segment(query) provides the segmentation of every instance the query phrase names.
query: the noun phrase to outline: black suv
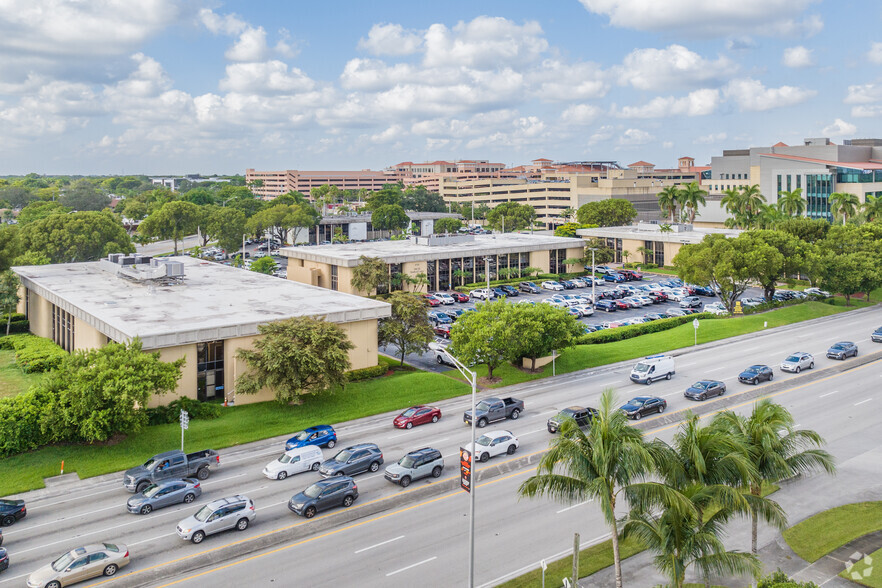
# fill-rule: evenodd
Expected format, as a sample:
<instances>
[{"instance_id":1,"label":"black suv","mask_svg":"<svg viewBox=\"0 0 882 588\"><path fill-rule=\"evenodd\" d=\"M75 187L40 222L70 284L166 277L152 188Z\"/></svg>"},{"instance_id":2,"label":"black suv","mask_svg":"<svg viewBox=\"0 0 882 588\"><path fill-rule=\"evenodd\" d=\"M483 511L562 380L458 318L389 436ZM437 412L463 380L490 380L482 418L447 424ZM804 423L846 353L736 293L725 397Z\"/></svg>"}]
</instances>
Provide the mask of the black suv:
<instances>
[{"instance_id":1,"label":"black suv","mask_svg":"<svg viewBox=\"0 0 882 588\"><path fill-rule=\"evenodd\" d=\"M598 414L596 409L577 406L572 406L561 410L559 414L547 420L547 428L549 432L553 434L558 431L566 419L573 419L579 427L585 427L590 425L592 419Z\"/></svg>"},{"instance_id":2,"label":"black suv","mask_svg":"<svg viewBox=\"0 0 882 588\"><path fill-rule=\"evenodd\" d=\"M353 479L349 477L339 477L334 479L318 481L303 491L293 496L288 503L288 508L295 513L306 518L312 518L317 512L338 506L349 507L358 497L358 489Z\"/></svg>"},{"instance_id":3,"label":"black suv","mask_svg":"<svg viewBox=\"0 0 882 588\"><path fill-rule=\"evenodd\" d=\"M396 463L386 468L385 473L386 479L403 487L407 487L414 480L430 476L437 478L442 474L444 463L440 451L427 447L408 453Z\"/></svg>"},{"instance_id":4,"label":"black suv","mask_svg":"<svg viewBox=\"0 0 882 588\"><path fill-rule=\"evenodd\" d=\"M368 471L375 473L384 462L382 453L376 444L370 443L363 443L343 449L332 458L323 462L320 467L319 472L323 477L340 476L349 476Z\"/></svg>"},{"instance_id":5,"label":"black suv","mask_svg":"<svg viewBox=\"0 0 882 588\"><path fill-rule=\"evenodd\" d=\"M506 295L511 297L515 297L519 296L519 290L511 285L502 285L498 287L507 294Z\"/></svg>"},{"instance_id":6,"label":"black suv","mask_svg":"<svg viewBox=\"0 0 882 588\"><path fill-rule=\"evenodd\" d=\"M0 525L5 526L9 526L15 523L16 521L25 517L27 512L24 500L12 500L4 499L0 501Z\"/></svg>"}]
</instances>

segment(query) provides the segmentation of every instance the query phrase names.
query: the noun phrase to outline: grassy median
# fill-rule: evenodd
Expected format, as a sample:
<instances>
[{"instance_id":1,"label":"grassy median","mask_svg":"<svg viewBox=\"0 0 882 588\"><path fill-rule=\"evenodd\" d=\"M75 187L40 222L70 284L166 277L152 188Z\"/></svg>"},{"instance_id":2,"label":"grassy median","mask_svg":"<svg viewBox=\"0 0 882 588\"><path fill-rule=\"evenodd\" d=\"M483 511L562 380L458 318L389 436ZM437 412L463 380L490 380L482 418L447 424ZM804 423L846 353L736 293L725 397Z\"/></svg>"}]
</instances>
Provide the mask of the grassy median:
<instances>
[{"instance_id":1,"label":"grassy median","mask_svg":"<svg viewBox=\"0 0 882 588\"><path fill-rule=\"evenodd\" d=\"M853 566L842 571L839 576L861 585L873 588L882 588L882 568L879 564L882 559L882 548L855 562Z\"/></svg>"},{"instance_id":2,"label":"grassy median","mask_svg":"<svg viewBox=\"0 0 882 588\"><path fill-rule=\"evenodd\" d=\"M882 530L882 502L860 502L841 506L817 514L784 531L783 537L796 554L809 562L814 562L829 553L853 540L875 531Z\"/></svg>"}]
</instances>

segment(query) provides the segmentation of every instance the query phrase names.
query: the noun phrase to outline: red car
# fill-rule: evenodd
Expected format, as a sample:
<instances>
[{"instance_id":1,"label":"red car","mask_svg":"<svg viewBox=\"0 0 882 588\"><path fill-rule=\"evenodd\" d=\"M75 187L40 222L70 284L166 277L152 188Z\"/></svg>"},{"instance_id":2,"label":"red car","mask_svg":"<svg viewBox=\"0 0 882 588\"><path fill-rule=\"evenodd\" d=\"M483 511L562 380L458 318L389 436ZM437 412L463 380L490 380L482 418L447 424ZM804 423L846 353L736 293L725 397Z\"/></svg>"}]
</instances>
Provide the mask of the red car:
<instances>
[{"instance_id":1,"label":"red car","mask_svg":"<svg viewBox=\"0 0 882 588\"><path fill-rule=\"evenodd\" d=\"M423 405L419 405L407 409L394 419L393 424L396 428L410 429L414 426L430 423L436 423L442 416L439 408Z\"/></svg>"},{"instance_id":2,"label":"red car","mask_svg":"<svg viewBox=\"0 0 882 588\"><path fill-rule=\"evenodd\" d=\"M469 296L460 292L455 291L450 293L456 302L462 303L469 302L470 300Z\"/></svg>"},{"instance_id":3,"label":"red car","mask_svg":"<svg viewBox=\"0 0 882 588\"><path fill-rule=\"evenodd\" d=\"M426 304L432 307L436 307L442 304L440 300L431 295L427 294L423 294L422 296Z\"/></svg>"},{"instance_id":4,"label":"red car","mask_svg":"<svg viewBox=\"0 0 882 588\"><path fill-rule=\"evenodd\" d=\"M450 339L451 324L447 323L448 324L436 324L433 328L435 334L447 339Z\"/></svg>"},{"instance_id":5,"label":"red car","mask_svg":"<svg viewBox=\"0 0 882 588\"><path fill-rule=\"evenodd\" d=\"M615 303L616 307L621 310L627 310L631 308L632 308L631 305L626 302L622 300L616 300Z\"/></svg>"}]
</instances>

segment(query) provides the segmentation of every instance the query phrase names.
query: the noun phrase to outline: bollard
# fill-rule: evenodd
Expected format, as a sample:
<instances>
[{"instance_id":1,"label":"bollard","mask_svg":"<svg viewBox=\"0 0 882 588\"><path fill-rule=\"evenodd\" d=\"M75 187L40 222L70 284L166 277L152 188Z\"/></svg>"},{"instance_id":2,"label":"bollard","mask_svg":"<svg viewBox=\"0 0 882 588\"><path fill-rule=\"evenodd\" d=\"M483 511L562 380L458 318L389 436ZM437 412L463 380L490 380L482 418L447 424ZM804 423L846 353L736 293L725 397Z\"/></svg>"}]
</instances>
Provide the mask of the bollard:
<instances>
[{"instance_id":1,"label":"bollard","mask_svg":"<svg viewBox=\"0 0 882 588\"><path fill-rule=\"evenodd\" d=\"M64 460L63 459L61 463L61 467L60 474L63 475L64 473Z\"/></svg>"}]
</instances>

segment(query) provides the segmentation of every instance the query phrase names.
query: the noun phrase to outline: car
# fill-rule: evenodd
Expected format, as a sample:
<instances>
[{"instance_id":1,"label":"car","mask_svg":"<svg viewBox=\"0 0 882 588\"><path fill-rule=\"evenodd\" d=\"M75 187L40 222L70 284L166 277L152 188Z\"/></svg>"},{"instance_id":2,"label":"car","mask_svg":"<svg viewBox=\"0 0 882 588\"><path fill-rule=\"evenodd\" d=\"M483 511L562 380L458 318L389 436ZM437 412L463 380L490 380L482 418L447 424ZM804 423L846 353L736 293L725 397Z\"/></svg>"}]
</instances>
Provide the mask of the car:
<instances>
[{"instance_id":1,"label":"car","mask_svg":"<svg viewBox=\"0 0 882 588\"><path fill-rule=\"evenodd\" d=\"M266 478L274 480L285 480L288 476L308 471L317 471L323 459L323 455L321 449L317 446L312 445L293 449L286 452L265 466L262 472Z\"/></svg>"},{"instance_id":2,"label":"car","mask_svg":"<svg viewBox=\"0 0 882 588\"><path fill-rule=\"evenodd\" d=\"M558 414L547 421L547 429L549 433L554 434L558 431L566 420L571 419L580 427L586 427L590 425L592 419L596 417L598 413L596 409L577 406L571 406L561 410Z\"/></svg>"},{"instance_id":3,"label":"car","mask_svg":"<svg viewBox=\"0 0 882 588\"><path fill-rule=\"evenodd\" d=\"M574 284L576 288L583 288L589 285L582 277L573 277L575 278L571 278L568 280Z\"/></svg>"},{"instance_id":4,"label":"car","mask_svg":"<svg viewBox=\"0 0 882 588\"><path fill-rule=\"evenodd\" d=\"M521 300L516 303L517 304L523 304L535 306L536 302L532 300Z\"/></svg>"},{"instance_id":5,"label":"car","mask_svg":"<svg viewBox=\"0 0 882 588\"><path fill-rule=\"evenodd\" d=\"M0 526L10 526L27 515L27 508L24 500L18 499L0 499Z\"/></svg>"},{"instance_id":6,"label":"car","mask_svg":"<svg viewBox=\"0 0 882 588\"><path fill-rule=\"evenodd\" d=\"M858 353L858 347L854 342L843 341L834 344L827 350L826 355L827 358L843 360L850 356L856 357Z\"/></svg>"},{"instance_id":7,"label":"car","mask_svg":"<svg viewBox=\"0 0 882 588\"><path fill-rule=\"evenodd\" d=\"M668 403L663 399L658 397L644 396L639 396L630 400L619 409L630 419L638 420L647 415L657 413L663 413Z\"/></svg>"},{"instance_id":8,"label":"car","mask_svg":"<svg viewBox=\"0 0 882 588\"><path fill-rule=\"evenodd\" d=\"M474 450L471 442L464 447L468 451L479 461L486 462L492 457L505 454L513 455L519 446L519 441L510 431L502 430L494 430L483 434L476 440Z\"/></svg>"},{"instance_id":9,"label":"car","mask_svg":"<svg viewBox=\"0 0 882 588\"><path fill-rule=\"evenodd\" d=\"M716 295L714 291L711 287L707 286L693 286L693 294L701 296L710 297L715 297Z\"/></svg>"},{"instance_id":10,"label":"car","mask_svg":"<svg viewBox=\"0 0 882 588\"><path fill-rule=\"evenodd\" d=\"M712 380L701 380L690 386L684 393L684 397L694 400L698 400L703 401L710 397L721 396L726 393L726 386L724 382Z\"/></svg>"},{"instance_id":11,"label":"car","mask_svg":"<svg viewBox=\"0 0 882 588\"><path fill-rule=\"evenodd\" d=\"M564 287L567 290L575 289L575 283L569 280L560 280L560 282Z\"/></svg>"},{"instance_id":12,"label":"car","mask_svg":"<svg viewBox=\"0 0 882 588\"><path fill-rule=\"evenodd\" d=\"M534 283L529 281L520 282L518 286L520 291L526 293L537 294L541 292L540 288Z\"/></svg>"},{"instance_id":13,"label":"car","mask_svg":"<svg viewBox=\"0 0 882 588\"><path fill-rule=\"evenodd\" d=\"M441 306L442 303L441 300L432 295L428 294L422 294L422 296L424 303L431 307Z\"/></svg>"},{"instance_id":14,"label":"car","mask_svg":"<svg viewBox=\"0 0 882 588\"><path fill-rule=\"evenodd\" d=\"M9 559L7 549L0 547L0 571L6 570L9 566Z\"/></svg>"},{"instance_id":15,"label":"car","mask_svg":"<svg viewBox=\"0 0 882 588\"><path fill-rule=\"evenodd\" d=\"M109 543L95 543L79 547L65 553L51 563L44 566L31 573L27 579L27 587L32 588L60 588L81 581L101 576L112 577L123 567L129 564L129 552L126 546Z\"/></svg>"},{"instance_id":16,"label":"car","mask_svg":"<svg viewBox=\"0 0 882 588\"><path fill-rule=\"evenodd\" d=\"M453 322L453 319L449 315L444 312L436 311L432 311L428 313L428 317L435 325L442 324L449 324Z\"/></svg>"},{"instance_id":17,"label":"car","mask_svg":"<svg viewBox=\"0 0 882 588\"><path fill-rule=\"evenodd\" d=\"M492 287L491 289L496 297L498 298L507 297L507 292L500 287Z\"/></svg>"},{"instance_id":18,"label":"car","mask_svg":"<svg viewBox=\"0 0 882 588\"><path fill-rule=\"evenodd\" d=\"M568 307L576 306L582 304L584 301L579 297L573 295L563 294L557 294L550 297L553 299L564 303Z\"/></svg>"},{"instance_id":19,"label":"car","mask_svg":"<svg viewBox=\"0 0 882 588\"><path fill-rule=\"evenodd\" d=\"M882 342L882 327L878 327L871 335L871 341L876 342Z\"/></svg>"},{"instance_id":20,"label":"car","mask_svg":"<svg viewBox=\"0 0 882 588\"><path fill-rule=\"evenodd\" d=\"M687 316L683 309L667 308L664 313L666 318L678 317L683 316Z\"/></svg>"},{"instance_id":21,"label":"car","mask_svg":"<svg viewBox=\"0 0 882 588\"><path fill-rule=\"evenodd\" d=\"M679 310L684 313L684 315L698 314L699 310L695 308L683 308Z\"/></svg>"},{"instance_id":22,"label":"car","mask_svg":"<svg viewBox=\"0 0 882 588\"><path fill-rule=\"evenodd\" d=\"M200 509L193 515L180 521L176 527L177 533L181 539L190 541L195 544L201 543L206 536L234 528L243 532L255 518L256 514L253 502L245 495L235 495L230 497L218 499L207 504Z\"/></svg>"},{"instance_id":23,"label":"car","mask_svg":"<svg viewBox=\"0 0 882 588\"><path fill-rule=\"evenodd\" d=\"M765 299L754 297L745 297L738 300L744 308L754 308L761 305L766 303Z\"/></svg>"},{"instance_id":24,"label":"car","mask_svg":"<svg viewBox=\"0 0 882 588\"><path fill-rule=\"evenodd\" d=\"M444 292L436 292L431 295L440 300L442 304L446 305L450 305L456 302L454 298L451 295Z\"/></svg>"},{"instance_id":25,"label":"car","mask_svg":"<svg viewBox=\"0 0 882 588\"><path fill-rule=\"evenodd\" d=\"M782 371L798 373L803 369L812 369L814 366L814 360L811 354L804 352L796 352L791 354L781 363L780 368Z\"/></svg>"},{"instance_id":26,"label":"car","mask_svg":"<svg viewBox=\"0 0 882 588\"><path fill-rule=\"evenodd\" d=\"M386 468L384 475L385 479L404 487L409 486L412 481L430 476L437 478L441 476L444 466L444 462L440 451L432 448L426 447L408 453L395 463Z\"/></svg>"},{"instance_id":27,"label":"car","mask_svg":"<svg viewBox=\"0 0 882 588\"><path fill-rule=\"evenodd\" d=\"M626 279L630 281L639 281L643 279L643 275L639 272L634 270L627 269L623 269L618 272L625 276Z\"/></svg>"},{"instance_id":28,"label":"car","mask_svg":"<svg viewBox=\"0 0 882 588\"><path fill-rule=\"evenodd\" d=\"M830 292L819 289L821 288L809 287L811 288L806 288L802 291L809 295L817 296L818 297L827 298L831 296Z\"/></svg>"},{"instance_id":29,"label":"car","mask_svg":"<svg viewBox=\"0 0 882 588\"><path fill-rule=\"evenodd\" d=\"M515 297L519 296L519 290L511 285L502 285L498 287L506 294L504 295L511 297Z\"/></svg>"},{"instance_id":30,"label":"car","mask_svg":"<svg viewBox=\"0 0 882 588\"><path fill-rule=\"evenodd\" d=\"M368 471L377 472L383 463L383 454L377 445L372 443L363 443L342 449L332 458L323 462L318 471L323 477L342 476L350 476Z\"/></svg>"},{"instance_id":31,"label":"car","mask_svg":"<svg viewBox=\"0 0 882 588\"><path fill-rule=\"evenodd\" d=\"M414 426L430 423L437 423L442 416L440 408L423 405L417 405L407 409L397 416L393 421L393 426L397 428L410 429Z\"/></svg>"},{"instance_id":32,"label":"car","mask_svg":"<svg viewBox=\"0 0 882 588\"><path fill-rule=\"evenodd\" d=\"M604 275L611 272L615 272L615 270L605 265L594 266L594 272L597 274ZM585 266L585 270L591 271L592 267L590 266Z\"/></svg>"},{"instance_id":33,"label":"car","mask_svg":"<svg viewBox=\"0 0 882 588\"><path fill-rule=\"evenodd\" d=\"M180 480L164 480L150 485L142 491L129 498L127 502L127 509L130 513L146 515L154 510L168 506L184 503L188 505L201 495L202 490L199 480L192 478L184 478Z\"/></svg>"},{"instance_id":34,"label":"car","mask_svg":"<svg viewBox=\"0 0 882 588\"><path fill-rule=\"evenodd\" d=\"M556 281L549 280L547 281L543 281L541 284L542 289L556 291L562 291L565 289L563 285Z\"/></svg>"},{"instance_id":35,"label":"car","mask_svg":"<svg viewBox=\"0 0 882 588\"><path fill-rule=\"evenodd\" d=\"M679 304L680 308L700 308L702 305L700 298L696 296L686 296L681 300Z\"/></svg>"},{"instance_id":36,"label":"car","mask_svg":"<svg viewBox=\"0 0 882 588\"><path fill-rule=\"evenodd\" d=\"M716 315L727 315L728 311L724 305L720 302L716 302L712 303L706 303L703 307L702 312L710 313Z\"/></svg>"},{"instance_id":37,"label":"car","mask_svg":"<svg viewBox=\"0 0 882 588\"><path fill-rule=\"evenodd\" d=\"M289 510L308 519L314 517L318 512L339 506L350 507L358 497L358 488L354 480L348 476L343 476L316 482L301 492L293 496L288 502Z\"/></svg>"},{"instance_id":38,"label":"car","mask_svg":"<svg viewBox=\"0 0 882 588\"><path fill-rule=\"evenodd\" d=\"M604 275L604 281L609 282L616 283L620 283L626 281L623 275L614 271L613 273L608 273Z\"/></svg>"},{"instance_id":39,"label":"car","mask_svg":"<svg viewBox=\"0 0 882 588\"><path fill-rule=\"evenodd\" d=\"M465 303L470 301L470 297L466 294L459 292L452 292L450 295L456 302L461 303Z\"/></svg>"},{"instance_id":40,"label":"car","mask_svg":"<svg viewBox=\"0 0 882 588\"><path fill-rule=\"evenodd\" d=\"M451 309L444 312L449 318L455 322L459 318L466 313L465 312L469 309Z\"/></svg>"},{"instance_id":41,"label":"car","mask_svg":"<svg viewBox=\"0 0 882 588\"><path fill-rule=\"evenodd\" d=\"M567 313L574 317L574 318L578 319L582 316L580 312L574 308L567 308Z\"/></svg>"},{"instance_id":42,"label":"car","mask_svg":"<svg viewBox=\"0 0 882 588\"><path fill-rule=\"evenodd\" d=\"M570 308L574 310L578 311L580 318L584 317L593 316L594 312L594 308L587 304L582 304Z\"/></svg>"},{"instance_id":43,"label":"car","mask_svg":"<svg viewBox=\"0 0 882 588\"><path fill-rule=\"evenodd\" d=\"M659 320L663 318L667 318L663 315L658 313L648 313L646 314L642 317L648 321L652 321Z\"/></svg>"},{"instance_id":44,"label":"car","mask_svg":"<svg viewBox=\"0 0 882 588\"><path fill-rule=\"evenodd\" d=\"M634 306L630 303L624 300L617 300L614 304L618 310L627 310L633 308Z\"/></svg>"},{"instance_id":45,"label":"car","mask_svg":"<svg viewBox=\"0 0 882 588\"><path fill-rule=\"evenodd\" d=\"M624 325L624 321L622 320L620 321L608 321L603 323L602 326L605 329L613 329Z\"/></svg>"},{"instance_id":46,"label":"car","mask_svg":"<svg viewBox=\"0 0 882 588\"><path fill-rule=\"evenodd\" d=\"M315 445L329 448L333 448L336 444L337 440L336 432L331 425L319 425L318 426L310 427L293 435L285 444L286 451L299 447L310 445Z\"/></svg>"},{"instance_id":47,"label":"car","mask_svg":"<svg viewBox=\"0 0 882 588\"><path fill-rule=\"evenodd\" d=\"M616 302L611 300L599 300L595 305L595 310L603 310L607 312L615 312L617 309Z\"/></svg>"},{"instance_id":48,"label":"car","mask_svg":"<svg viewBox=\"0 0 882 588\"><path fill-rule=\"evenodd\" d=\"M469 295L472 298L484 300L495 298L496 296L492 289L489 290L485 288L480 288L471 291Z\"/></svg>"},{"instance_id":49,"label":"car","mask_svg":"<svg viewBox=\"0 0 882 588\"><path fill-rule=\"evenodd\" d=\"M551 305L556 307L565 309L569 308L566 302L562 300L553 298L546 298L540 302Z\"/></svg>"},{"instance_id":50,"label":"car","mask_svg":"<svg viewBox=\"0 0 882 588\"><path fill-rule=\"evenodd\" d=\"M656 305L657 304L664 302L668 300L667 295L660 291L651 291L647 294L653 301Z\"/></svg>"},{"instance_id":51,"label":"car","mask_svg":"<svg viewBox=\"0 0 882 588\"><path fill-rule=\"evenodd\" d=\"M630 325L643 324L650 321L648 321L642 317L633 317L635 318L626 319L623 324L623 325L627 326Z\"/></svg>"},{"instance_id":52,"label":"car","mask_svg":"<svg viewBox=\"0 0 882 588\"><path fill-rule=\"evenodd\" d=\"M760 381L772 381L774 375L772 370L769 366L763 365L752 365L739 374L738 378L739 382L757 385Z\"/></svg>"}]
</instances>

